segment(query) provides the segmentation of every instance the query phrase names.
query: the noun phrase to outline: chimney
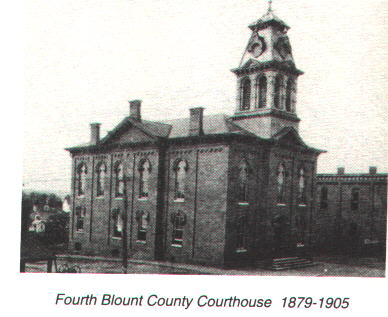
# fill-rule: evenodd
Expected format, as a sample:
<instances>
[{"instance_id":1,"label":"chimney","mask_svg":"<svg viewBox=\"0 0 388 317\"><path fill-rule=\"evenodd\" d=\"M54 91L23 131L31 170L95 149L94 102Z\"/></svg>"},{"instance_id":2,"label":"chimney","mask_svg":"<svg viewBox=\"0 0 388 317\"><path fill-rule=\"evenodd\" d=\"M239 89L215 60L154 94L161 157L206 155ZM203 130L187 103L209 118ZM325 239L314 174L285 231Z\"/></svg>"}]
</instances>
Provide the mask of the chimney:
<instances>
[{"instance_id":1,"label":"chimney","mask_svg":"<svg viewBox=\"0 0 388 317\"><path fill-rule=\"evenodd\" d=\"M345 168L343 167L338 167L337 172L338 175L344 175L345 173Z\"/></svg>"},{"instance_id":2,"label":"chimney","mask_svg":"<svg viewBox=\"0 0 388 317\"><path fill-rule=\"evenodd\" d=\"M92 123L90 124L91 132L90 143L93 145L95 145L99 143L100 139L100 123Z\"/></svg>"},{"instance_id":3,"label":"chimney","mask_svg":"<svg viewBox=\"0 0 388 317\"><path fill-rule=\"evenodd\" d=\"M136 120L140 121L141 119L141 100L131 100L133 101L129 101L130 107L130 117L131 117Z\"/></svg>"},{"instance_id":4,"label":"chimney","mask_svg":"<svg viewBox=\"0 0 388 317\"><path fill-rule=\"evenodd\" d=\"M203 116L204 108L200 107L195 107L197 108L191 108L190 111L189 136L194 136L203 135Z\"/></svg>"},{"instance_id":5,"label":"chimney","mask_svg":"<svg viewBox=\"0 0 388 317\"><path fill-rule=\"evenodd\" d=\"M377 167L373 166L369 167L369 174L374 175L378 174L377 173Z\"/></svg>"}]
</instances>

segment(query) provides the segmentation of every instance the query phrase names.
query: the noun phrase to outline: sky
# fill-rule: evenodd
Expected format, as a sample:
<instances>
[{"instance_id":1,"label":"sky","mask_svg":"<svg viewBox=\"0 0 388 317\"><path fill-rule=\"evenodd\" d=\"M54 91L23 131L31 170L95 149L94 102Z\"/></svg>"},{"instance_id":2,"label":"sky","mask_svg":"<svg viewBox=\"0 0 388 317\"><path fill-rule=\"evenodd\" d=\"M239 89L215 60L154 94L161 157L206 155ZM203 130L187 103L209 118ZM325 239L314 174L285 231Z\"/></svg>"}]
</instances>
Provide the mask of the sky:
<instances>
[{"instance_id":1,"label":"sky","mask_svg":"<svg viewBox=\"0 0 388 317\"><path fill-rule=\"evenodd\" d=\"M201 106L206 108L205 115L218 113L233 114L236 95L236 79L231 69L237 67L250 36L249 24L262 16L267 11L267 1L261 0L141 0L69 0L65 1L25 0L25 65L23 125L23 189L67 192L70 188L71 158L64 148L89 141L90 122L102 122L102 135L119 123L129 112L128 100L142 99L142 117L149 120L162 120L189 116L190 107ZM336 172L337 167L344 166L347 172L368 172L368 166L377 166L379 171L387 172L385 141L387 137L387 40L388 27L384 21L388 15L388 2L373 0L273 0L274 13L292 27L288 33L297 67L305 72L298 80L297 114L301 118L300 133L306 144L329 151L318 159L318 172Z\"/></svg>"}]
</instances>

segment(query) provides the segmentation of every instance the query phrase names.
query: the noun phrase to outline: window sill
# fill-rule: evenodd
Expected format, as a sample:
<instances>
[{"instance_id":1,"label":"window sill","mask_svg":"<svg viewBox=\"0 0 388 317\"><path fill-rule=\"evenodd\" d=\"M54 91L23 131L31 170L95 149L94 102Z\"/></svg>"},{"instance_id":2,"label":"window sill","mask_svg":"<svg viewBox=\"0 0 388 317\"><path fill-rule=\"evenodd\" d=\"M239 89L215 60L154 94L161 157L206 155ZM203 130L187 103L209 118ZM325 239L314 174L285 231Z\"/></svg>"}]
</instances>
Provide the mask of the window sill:
<instances>
[{"instance_id":1,"label":"window sill","mask_svg":"<svg viewBox=\"0 0 388 317\"><path fill-rule=\"evenodd\" d=\"M147 201L150 199L147 197L140 197L139 196L138 201Z\"/></svg>"},{"instance_id":2,"label":"window sill","mask_svg":"<svg viewBox=\"0 0 388 317\"><path fill-rule=\"evenodd\" d=\"M307 207L307 205L305 204L300 204L297 206L302 207Z\"/></svg>"},{"instance_id":3,"label":"window sill","mask_svg":"<svg viewBox=\"0 0 388 317\"><path fill-rule=\"evenodd\" d=\"M174 199L173 202L180 203L186 202L185 201L185 199L181 198L177 198L179 199Z\"/></svg>"},{"instance_id":4,"label":"window sill","mask_svg":"<svg viewBox=\"0 0 388 317\"><path fill-rule=\"evenodd\" d=\"M379 240L375 239L364 239L364 245L374 245L379 244Z\"/></svg>"},{"instance_id":5,"label":"window sill","mask_svg":"<svg viewBox=\"0 0 388 317\"><path fill-rule=\"evenodd\" d=\"M122 240L122 238L120 237L112 237L111 236L112 240Z\"/></svg>"},{"instance_id":6,"label":"window sill","mask_svg":"<svg viewBox=\"0 0 388 317\"><path fill-rule=\"evenodd\" d=\"M177 248L182 248L182 245L175 244L171 244L172 247Z\"/></svg>"},{"instance_id":7,"label":"window sill","mask_svg":"<svg viewBox=\"0 0 388 317\"><path fill-rule=\"evenodd\" d=\"M145 245L146 243L146 241L140 240L136 240L136 243L139 244Z\"/></svg>"},{"instance_id":8,"label":"window sill","mask_svg":"<svg viewBox=\"0 0 388 317\"><path fill-rule=\"evenodd\" d=\"M247 202L238 202L237 204L240 206L249 206L249 203Z\"/></svg>"},{"instance_id":9,"label":"window sill","mask_svg":"<svg viewBox=\"0 0 388 317\"><path fill-rule=\"evenodd\" d=\"M120 196L118 197L114 197L115 200L122 200L125 198Z\"/></svg>"},{"instance_id":10,"label":"window sill","mask_svg":"<svg viewBox=\"0 0 388 317\"><path fill-rule=\"evenodd\" d=\"M103 196L96 196L95 199L102 200L106 197Z\"/></svg>"},{"instance_id":11,"label":"window sill","mask_svg":"<svg viewBox=\"0 0 388 317\"><path fill-rule=\"evenodd\" d=\"M286 204L284 203L277 203L277 206L286 206Z\"/></svg>"},{"instance_id":12,"label":"window sill","mask_svg":"<svg viewBox=\"0 0 388 317\"><path fill-rule=\"evenodd\" d=\"M83 230L76 230L75 233L82 233L82 234L86 232Z\"/></svg>"},{"instance_id":13,"label":"window sill","mask_svg":"<svg viewBox=\"0 0 388 317\"><path fill-rule=\"evenodd\" d=\"M238 249L237 248L236 253L245 253L248 251L245 249Z\"/></svg>"}]
</instances>

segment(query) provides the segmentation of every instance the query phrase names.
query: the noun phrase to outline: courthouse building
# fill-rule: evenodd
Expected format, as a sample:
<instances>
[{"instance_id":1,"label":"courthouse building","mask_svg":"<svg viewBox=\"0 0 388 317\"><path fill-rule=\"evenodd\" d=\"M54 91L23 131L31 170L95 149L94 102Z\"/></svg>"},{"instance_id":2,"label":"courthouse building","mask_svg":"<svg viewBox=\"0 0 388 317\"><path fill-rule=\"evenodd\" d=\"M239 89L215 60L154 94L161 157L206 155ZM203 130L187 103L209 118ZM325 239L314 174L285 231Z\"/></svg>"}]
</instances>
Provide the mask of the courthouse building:
<instances>
[{"instance_id":1,"label":"courthouse building","mask_svg":"<svg viewBox=\"0 0 388 317\"><path fill-rule=\"evenodd\" d=\"M204 108L191 108L186 118L160 122L145 120L141 114L141 100L130 101L129 114L107 135L100 139L100 123L91 123L91 138L89 143L69 148L72 159L72 211L70 237L71 248L80 252L111 255L122 253L122 238L126 237L129 258L138 259L153 259L212 265L239 264L277 258L304 256L311 244L317 158L322 151L308 146L298 134L299 119L296 106L298 77L304 73L295 66L288 34L289 27L269 9L265 15L249 26L252 32L239 66L233 70L237 83L237 99L234 115L204 115Z\"/></svg>"}]
</instances>

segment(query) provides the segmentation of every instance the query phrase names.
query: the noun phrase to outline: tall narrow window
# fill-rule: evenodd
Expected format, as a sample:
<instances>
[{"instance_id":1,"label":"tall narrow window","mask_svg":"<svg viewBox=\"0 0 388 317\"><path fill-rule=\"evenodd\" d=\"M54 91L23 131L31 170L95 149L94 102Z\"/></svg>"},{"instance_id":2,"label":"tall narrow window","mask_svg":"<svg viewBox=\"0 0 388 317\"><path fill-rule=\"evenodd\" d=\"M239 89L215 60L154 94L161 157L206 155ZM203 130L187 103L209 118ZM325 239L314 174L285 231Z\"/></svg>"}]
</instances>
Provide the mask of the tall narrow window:
<instances>
[{"instance_id":1,"label":"tall narrow window","mask_svg":"<svg viewBox=\"0 0 388 317\"><path fill-rule=\"evenodd\" d=\"M276 76L274 86L274 105L276 109L280 109L281 107L281 95L282 81L283 79L281 75L277 75L279 76Z\"/></svg>"},{"instance_id":2,"label":"tall narrow window","mask_svg":"<svg viewBox=\"0 0 388 317\"><path fill-rule=\"evenodd\" d=\"M123 229L123 216L120 210L121 209L115 209L112 211L113 225L113 231L112 236L116 238L121 238Z\"/></svg>"},{"instance_id":3,"label":"tall narrow window","mask_svg":"<svg viewBox=\"0 0 388 317\"><path fill-rule=\"evenodd\" d=\"M124 194L124 172L123 165L121 162L117 162L114 169L114 179L115 197L122 197Z\"/></svg>"},{"instance_id":4,"label":"tall narrow window","mask_svg":"<svg viewBox=\"0 0 388 317\"><path fill-rule=\"evenodd\" d=\"M139 198L147 198L149 195L149 178L151 170L151 166L148 160L144 160L143 162L142 160L139 166Z\"/></svg>"},{"instance_id":5,"label":"tall narrow window","mask_svg":"<svg viewBox=\"0 0 388 317\"><path fill-rule=\"evenodd\" d=\"M285 203L285 191L286 173L284 164L280 164L278 167L277 174L277 201L282 204Z\"/></svg>"},{"instance_id":6,"label":"tall narrow window","mask_svg":"<svg viewBox=\"0 0 388 317\"><path fill-rule=\"evenodd\" d=\"M84 222L86 214L86 209L85 207L77 206L75 210L76 222L75 220L76 226L76 231L83 231L84 229Z\"/></svg>"},{"instance_id":7,"label":"tall narrow window","mask_svg":"<svg viewBox=\"0 0 388 317\"><path fill-rule=\"evenodd\" d=\"M297 246L301 247L305 245L305 236L307 225L306 213L302 212L297 212L295 219L296 232Z\"/></svg>"},{"instance_id":8,"label":"tall narrow window","mask_svg":"<svg viewBox=\"0 0 388 317\"><path fill-rule=\"evenodd\" d=\"M249 78L246 78L242 81L241 86L241 105L240 109L243 110L248 110L250 109L251 97L251 82Z\"/></svg>"},{"instance_id":9,"label":"tall narrow window","mask_svg":"<svg viewBox=\"0 0 388 317\"><path fill-rule=\"evenodd\" d=\"M103 196L104 194L105 184L106 170L106 166L103 162L99 162L101 163L97 164L96 171L96 181L97 185L96 194L98 196Z\"/></svg>"},{"instance_id":10,"label":"tall narrow window","mask_svg":"<svg viewBox=\"0 0 388 317\"><path fill-rule=\"evenodd\" d=\"M183 200L185 197L186 175L188 168L187 162L183 160L179 160L175 166L175 188L174 199L177 200Z\"/></svg>"},{"instance_id":11,"label":"tall narrow window","mask_svg":"<svg viewBox=\"0 0 388 317\"><path fill-rule=\"evenodd\" d=\"M77 195L80 196L85 194L86 185L87 169L86 165L85 163L81 163L78 167L77 169L76 178L76 187Z\"/></svg>"},{"instance_id":12,"label":"tall narrow window","mask_svg":"<svg viewBox=\"0 0 388 317\"><path fill-rule=\"evenodd\" d=\"M359 209L359 201L360 199L359 188L352 188L351 193L351 199L350 203L351 205L351 210L353 210L354 211Z\"/></svg>"},{"instance_id":13,"label":"tall narrow window","mask_svg":"<svg viewBox=\"0 0 388 317\"><path fill-rule=\"evenodd\" d=\"M239 169L239 188L238 197L240 202L247 202L248 200L248 188L249 190L248 182L249 168L248 164L245 160L240 164Z\"/></svg>"},{"instance_id":14,"label":"tall narrow window","mask_svg":"<svg viewBox=\"0 0 388 317\"><path fill-rule=\"evenodd\" d=\"M183 244L184 231L184 227L186 223L186 216L182 211L178 211L178 212L172 215L172 245L178 246L182 246Z\"/></svg>"},{"instance_id":15,"label":"tall narrow window","mask_svg":"<svg viewBox=\"0 0 388 317\"><path fill-rule=\"evenodd\" d=\"M320 209L324 210L328 208L328 188L325 186L321 188L320 197Z\"/></svg>"},{"instance_id":16,"label":"tall narrow window","mask_svg":"<svg viewBox=\"0 0 388 317\"><path fill-rule=\"evenodd\" d=\"M147 239L147 232L149 224L150 218L149 214L150 213L141 211L137 213L136 219L138 223L137 240L138 241L146 241Z\"/></svg>"},{"instance_id":17,"label":"tall narrow window","mask_svg":"<svg viewBox=\"0 0 388 317\"><path fill-rule=\"evenodd\" d=\"M248 234L247 215L242 215L238 217L236 225L236 246L237 250L246 250L247 248Z\"/></svg>"},{"instance_id":18,"label":"tall narrow window","mask_svg":"<svg viewBox=\"0 0 388 317\"><path fill-rule=\"evenodd\" d=\"M266 99L267 91L267 79L264 75L260 77L258 81L258 108L263 108L266 106L266 102L267 98Z\"/></svg>"},{"instance_id":19,"label":"tall narrow window","mask_svg":"<svg viewBox=\"0 0 388 317\"><path fill-rule=\"evenodd\" d=\"M287 82L286 91L286 98L285 103L286 111L288 112L292 112L292 96L294 84L294 82L292 78L289 78Z\"/></svg>"},{"instance_id":20,"label":"tall narrow window","mask_svg":"<svg viewBox=\"0 0 388 317\"><path fill-rule=\"evenodd\" d=\"M298 172L298 198L299 204L306 204L306 181L305 172L304 168L300 168Z\"/></svg>"}]
</instances>

